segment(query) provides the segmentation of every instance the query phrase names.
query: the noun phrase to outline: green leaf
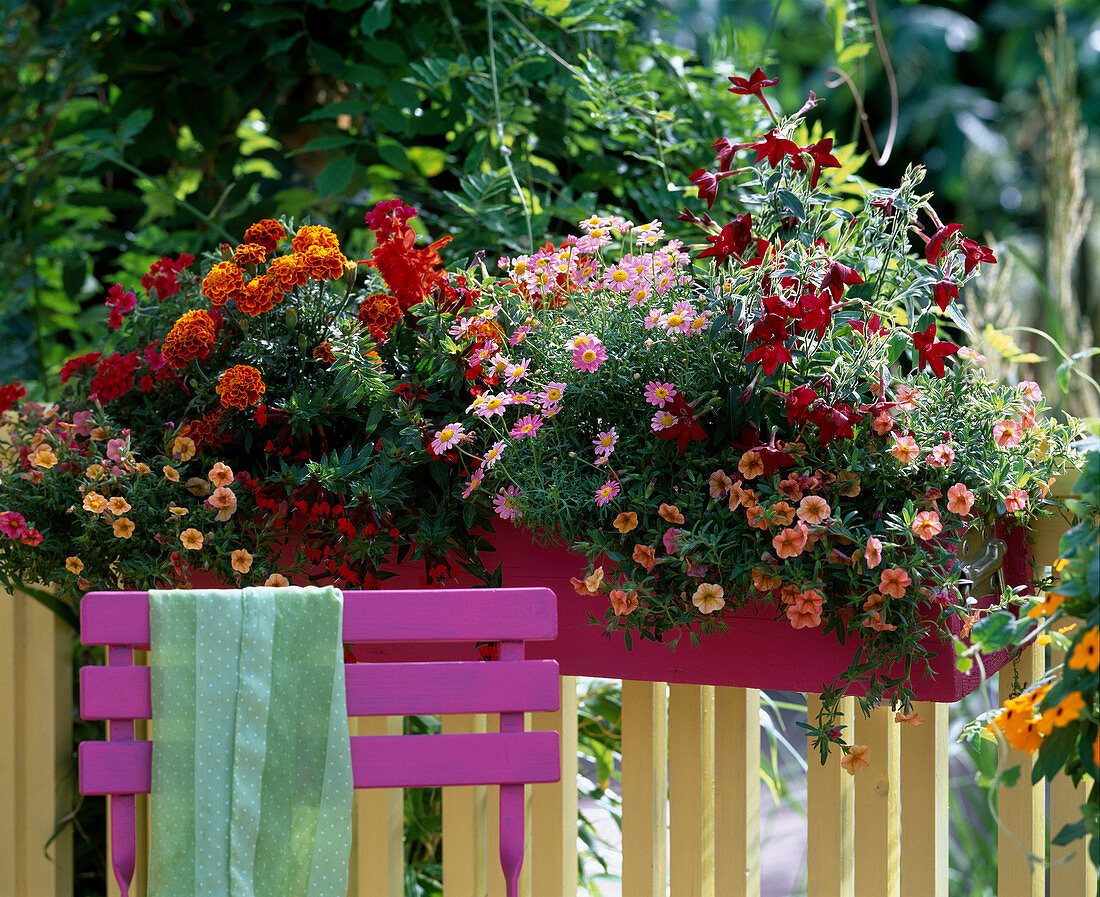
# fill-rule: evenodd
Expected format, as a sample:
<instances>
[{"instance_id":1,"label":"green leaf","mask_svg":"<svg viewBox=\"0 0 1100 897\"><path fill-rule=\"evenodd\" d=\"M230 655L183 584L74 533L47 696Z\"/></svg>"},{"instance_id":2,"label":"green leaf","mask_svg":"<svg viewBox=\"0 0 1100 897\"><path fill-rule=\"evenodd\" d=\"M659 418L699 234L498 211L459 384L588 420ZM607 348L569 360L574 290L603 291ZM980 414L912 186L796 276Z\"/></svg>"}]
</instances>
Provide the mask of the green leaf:
<instances>
[{"instance_id":1,"label":"green leaf","mask_svg":"<svg viewBox=\"0 0 1100 897\"><path fill-rule=\"evenodd\" d=\"M407 57L403 48L395 42L387 40L374 40L364 43L363 50L367 56L376 59L380 62L392 65L404 65L407 61Z\"/></svg>"},{"instance_id":2,"label":"green leaf","mask_svg":"<svg viewBox=\"0 0 1100 897\"><path fill-rule=\"evenodd\" d=\"M345 156L329 165L316 179L316 187L319 194L323 196L330 196L342 192L350 183L357 164L354 156Z\"/></svg>"},{"instance_id":3,"label":"green leaf","mask_svg":"<svg viewBox=\"0 0 1100 897\"><path fill-rule=\"evenodd\" d=\"M363 12L359 25L362 38L371 38L377 32L384 29L390 25L392 18L392 13L390 0L377 0L371 6Z\"/></svg>"},{"instance_id":4,"label":"green leaf","mask_svg":"<svg viewBox=\"0 0 1100 897\"><path fill-rule=\"evenodd\" d=\"M1087 833L1087 828L1083 819L1076 822L1064 825L1052 840L1052 844L1060 846L1065 846L1078 839L1084 837Z\"/></svg>"},{"instance_id":5,"label":"green leaf","mask_svg":"<svg viewBox=\"0 0 1100 897\"><path fill-rule=\"evenodd\" d=\"M349 99L323 106L304 116L303 120L313 120L334 119L344 114L357 115L365 113L371 110L371 104L363 100Z\"/></svg>"},{"instance_id":6,"label":"green leaf","mask_svg":"<svg viewBox=\"0 0 1100 897\"><path fill-rule=\"evenodd\" d=\"M347 67L345 59L340 53L322 44L312 41L310 45L310 56L321 70L338 78L342 78Z\"/></svg>"},{"instance_id":7,"label":"green leaf","mask_svg":"<svg viewBox=\"0 0 1100 897\"><path fill-rule=\"evenodd\" d=\"M357 142L355 138L347 135L327 135L313 139L306 144L296 149L287 152L286 155L290 156L302 153L318 151L343 147Z\"/></svg>"}]
</instances>

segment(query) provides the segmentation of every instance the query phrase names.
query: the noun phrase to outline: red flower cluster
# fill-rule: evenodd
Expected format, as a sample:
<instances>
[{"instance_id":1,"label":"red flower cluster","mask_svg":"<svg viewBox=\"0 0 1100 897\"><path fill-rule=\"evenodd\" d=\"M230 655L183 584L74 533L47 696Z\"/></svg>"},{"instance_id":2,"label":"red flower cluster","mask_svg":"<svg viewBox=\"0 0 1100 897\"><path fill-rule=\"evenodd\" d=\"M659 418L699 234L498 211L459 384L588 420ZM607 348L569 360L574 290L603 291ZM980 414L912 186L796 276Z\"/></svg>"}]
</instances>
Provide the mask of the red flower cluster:
<instances>
[{"instance_id":1,"label":"red flower cluster","mask_svg":"<svg viewBox=\"0 0 1100 897\"><path fill-rule=\"evenodd\" d=\"M109 289L105 303L110 309L108 323L110 329L117 330L121 327L124 317L136 308L136 298L133 292L123 290L122 284L116 284Z\"/></svg>"},{"instance_id":2,"label":"red flower cluster","mask_svg":"<svg viewBox=\"0 0 1100 897\"><path fill-rule=\"evenodd\" d=\"M102 357L102 353L93 352L87 354L75 357L65 362L60 371L60 382L63 384L67 383L74 374L85 367L90 367L96 365Z\"/></svg>"},{"instance_id":3,"label":"red flower cluster","mask_svg":"<svg viewBox=\"0 0 1100 897\"><path fill-rule=\"evenodd\" d=\"M102 403L120 398L134 387L135 373L141 364L138 351L123 355L117 352L102 359L98 365L90 386L90 397Z\"/></svg>"},{"instance_id":4,"label":"red flower cluster","mask_svg":"<svg viewBox=\"0 0 1100 897\"><path fill-rule=\"evenodd\" d=\"M409 219L419 216L417 210L403 203L403 200L395 199L379 202L370 212L366 213L364 220L367 225L375 234L377 242L381 243L389 239L395 229L404 227Z\"/></svg>"},{"instance_id":5,"label":"red flower cluster","mask_svg":"<svg viewBox=\"0 0 1100 897\"><path fill-rule=\"evenodd\" d=\"M190 266L196 260L192 254L182 253L174 260L168 257L164 257L153 263L147 274L142 277L141 284L148 296L155 290L158 301L163 301L178 292L179 288L177 276L182 270Z\"/></svg>"},{"instance_id":6,"label":"red flower cluster","mask_svg":"<svg viewBox=\"0 0 1100 897\"><path fill-rule=\"evenodd\" d=\"M21 382L17 381L10 384L0 385L0 413L7 411L14 407L17 402L26 395L26 391Z\"/></svg>"},{"instance_id":7,"label":"red flower cluster","mask_svg":"<svg viewBox=\"0 0 1100 897\"><path fill-rule=\"evenodd\" d=\"M371 251L372 258L364 263L377 269L397 301L402 313L412 306L430 298L434 290L445 282L445 274L437 269L443 264L438 251L453 239L448 235L423 248L416 248L416 233L403 222L412 216L405 213L408 207L391 205L387 211L378 215L379 205L367 216L369 225L373 216L378 219L376 233L380 243Z\"/></svg>"}]
</instances>

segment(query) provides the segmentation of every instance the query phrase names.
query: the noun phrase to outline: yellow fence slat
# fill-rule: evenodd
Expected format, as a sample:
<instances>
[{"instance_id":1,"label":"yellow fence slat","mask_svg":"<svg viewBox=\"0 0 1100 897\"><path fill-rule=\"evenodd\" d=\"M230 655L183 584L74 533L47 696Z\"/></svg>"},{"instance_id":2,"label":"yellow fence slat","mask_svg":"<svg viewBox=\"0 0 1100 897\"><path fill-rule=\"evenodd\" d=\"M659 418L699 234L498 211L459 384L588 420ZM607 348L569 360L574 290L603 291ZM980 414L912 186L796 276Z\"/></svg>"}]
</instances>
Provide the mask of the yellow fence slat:
<instances>
[{"instance_id":1,"label":"yellow fence slat","mask_svg":"<svg viewBox=\"0 0 1100 897\"><path fill-rule=\"evenodd\" d=\"M442 796L443 860L443 889L446 894L469 895L473 897L487 897L486 867L487 846L487 828L486 821L488 790L487 786L444 787ZM470 715L447 715L442 717L442 732L458 734L487 731L485 714Z\"/></svg>"},{"instance_id":2,"label":"yellow fence slat","mask_svg":"<svg viewBox=\"0 0 1100 897\"><path fill-rule=\"evenodd\" d=\"M561 781L557 783L536 784L531 787L531 824L528 828L532 843L526 854L525 866L532 871L532 897L560 897L577 892L577 820L578 802L577 779L577 688L576 677L564 675L561 679L561 707L559 712L534 713L531 728L538 730L557 730L560 734L561 756Z\"/></svg>"},{"instance_id":3,"label":"yellow fence slat","mask_svg":"<svg viewBox=\"0 0 1100 897\"><path fill-rule=\"evenodd\" d=\"M899 785L900 763L900 739L899 724L894 722L894 712L887 706L880 706L868 717L857 711L852 735L853 743L869 746L870 766L854 776L854 850L858 860L855 865L855 893L859 895L879 895L883 897L900 897L900 799Z\"/></svg>"},{"instance_id":4,"label":"yellow fence slat","mask_svg":"<svg viewBox=\"0 0 1100 897\"><path fill-rule=\"evenodd\" d=\"M349 897L400 897L404 894L404 857L403 853L404 791L400 788L355 789L353 812L353 837L349 876ZM401 735L403 727L402 717L353 717L350 722L351 734L364 736Z\"/></svg>"},{"instance_id":5,"label":"yellow fence slat","mask_svg":"<svg viewBox=\"0 0 1100 897\"><path fill-rule=\"evenodd\" d=\"M622 893L631 897L665 897L667 890L668 864L667 831L668 761L667 721L668 701L665 683L624 681L622 688L622 754L623 860Z\"/></svg>"},{"instance_id":6,"label":"yellow fence slat","mask_svg":"<svg viewBox=\"0 0 1100 897\"><path fill-rule=\"evenodd\" d=\"M1029 855L1042 859L1046 844L1045 821L1045 783L1031 785L1032 756L1009 747L1011 765L1020 764L1020 777L1013 787L998 789L998 813L1000 820L998 835L998 897L1045 897L1045 872L1042 862L1029 863ZM1041 651L1028 648L1021 655L1015 665L1009 664L999 672L999 697L1002 703L1013 694L1016 674L1024 687L1036 681L1043 674L1043 656Z\"/></svg>"},{"instance_id":7,"label":"yellow fence slat","mask_svg":"<svg viewBox=\"0 0 1100 897\"><path fill-rule=\"evenodd\" d=\"M677 897L712 897L715 893L714 862L714 686L672 684L669 689L668 739L669 747L670 883L671 893Z\"/></svg>"},{"instance_id":8,"label":"yellow fence slat","mask_svg":"<svg viewBox=\"0 0 1100 897\"><path fill-rule=\"evenodd\" d=\"M73 776L71 768L71 649L73 632L52 613L26 595L0 593L0 624L4 659L0 674L0 784L3 788L3 804L0 808L0 892L38 897L67 897L73 890L72 832L67 828L47 847L59 821L70 812Z\"/></svg>"},{"instance_id":9,"label":"yellow fence slat","mask_svg":"<svg viewBox=\"0 0 1100 897\"><path fill-rule=\"evenodd\" d=\"M807 836L807 897L856 897L854 886L854 780L840 766L839 752L833 751L825 767L821 765L816 755L811 753L808 759L807 792L807 817L809 821ZM808 717L812 722L821 706L820 695L807 695ZM853 718L853 698L842 698L841 707L845 722L850 724ZM872 897L861 893L858 897Z\"/></svg>"},{"instance_id":10,"label":"yellow fence slat","mask_svg":"<svg viewBox=\"0 0 1100 897\"><path fill-rule=\"evenodd\" d=\"M925 721L919 725L905 725L901 727L900 792L901 830L901 847L900 890L902 895L920 895L924 897L948 897L949 841L949 734L948 705L917 701L913 708Z\"/></svg>"},{"instance_id":11,"label":"yellow fence slat","mask_svg":"<svg viewBox=\"0 0 1100 897\"><path fill-rule=\"evenodd\" d=\"M716 772L715 797L715 875L718 891L724 897L760 897L760 692L756 689L717 687L714 700L714 764Z\"/></svg>"}]
</instances>

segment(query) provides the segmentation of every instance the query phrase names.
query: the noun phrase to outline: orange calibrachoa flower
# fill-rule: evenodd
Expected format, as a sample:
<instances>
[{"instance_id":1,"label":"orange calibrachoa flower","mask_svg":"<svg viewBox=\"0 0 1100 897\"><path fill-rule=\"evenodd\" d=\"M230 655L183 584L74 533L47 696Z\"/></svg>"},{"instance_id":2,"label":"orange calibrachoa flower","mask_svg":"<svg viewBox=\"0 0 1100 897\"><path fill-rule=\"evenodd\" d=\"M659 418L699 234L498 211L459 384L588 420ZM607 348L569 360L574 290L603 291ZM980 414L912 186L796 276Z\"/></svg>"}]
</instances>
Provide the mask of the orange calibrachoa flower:
<instances>
[{"instance_id":1,"label":"orange calibrachoa flower","mask_svg":"<svg viewBox=\"0 0 1100 897\"><path fill-rule=\"evenodd\" d=\"M870 536L867 540L863 556L868 569L874 569L881 561L882 542L876 537Z\"/></svg>"},{"instance_id":2,"label":"orange calibrachoa flower","mask_svg":"<svg viewBox=\"0 0 1100 897\"><path fill-rule=\"evenodd\" d=\"M807 590L794 595L792 601L785 611L793 629L814 628L820 625L824 599L820 593L813 590Z\"/></svg>"},{"instance_id":3,"label":"orange calibrachoa flower","mask_svg":"<svg viewBox=\"0 0 1100 897\"><path fill-rule=\"evenodd\" d=\"M910 436L905 436L900 439L896 438L890 452L900 464L905 465L909 464L916 460L920 453L919 447L915 440Z\"/></svg>"},{"instance_id":4,"label":"orange calibrachoa flower","mask_svg":"<svg viewBox=\"0 0 1100 897\"><path fill-rule=\"evenodd\" d=\"M713 583L701 583L695 591L692 597L692 602L702 614L709 614L722 609L725 604L723 586Z\"/></svg>"},{"instance_id":5,"label":"orange calibrachoa flower","mask_svg":"<svg viewBox=\"0 0 1100 897\"><path fill-rule=\"evenodd\" d=\"M639 606L637 590L631 590L628 592L618 589L611 589L609 598L616 616L628 615L635 610Z\"/></svg>"},{"instance_id":6,"label":"orange calibrachoa flower","mask_svg":"<svg viewBox=\"0 0 1100 897\"><path fill-rule=\"evenodd\" d=\"M669 523L678 524L683 524L685 519L677 506L666 503L662 503L659 508L658 512L660 517Z\"/></svg>"},{"instance_id":7,"label":"orange calibrachoa flower","mask_svg":"<svg viewBox=\"0 0 1100 897\"><path fill-rule=\"evenodd\" d=\"M236 365L225 371L221 376L216 387L216 392L221 398L221 404L225 407L234 407L242 410L259 403L261 397L266 390L260 371L248 365Z\"/></svg>"},{"instance_id":8,"label":"orange calibrachoa flower","mask_svg":"<svg viewBox=\"0 0 1100 897\"><path fill-rule=\"evenodd\" d=\"M912 579L904 569L898 568L888 568L882 571L880 578L879 590L884 594L897 599L903 598L907 587L912 583Z\"/></svg>"},{"instance_id":9,"label":"orange calibrachoa flower","mask_svg":"<svg viewBox=\"0 0 1100 897\"><path fill-rule=\"evenodd\" d=\"M297 286L303 286L308 282L309 276L300 256L293 254L273 258L267 267L266 276L272 280L279 290L287 292Z\"/></svg>"},{"instance_id":10,"label":"orange calibrachoa flower","mask_svg":"<svg viewBox=\"0 0 1100 897\"><path fill-rule=\"evenodd\" d=\"M204 536L202 532L194 528L189 528L180 533L180 540L186 550L202 550L204 542Z\"/></svg>"},{"instance_id":11,"label":"orange calibrachoa flower","mask_svg":"<svg viewBox=\"0 0 1100 897\"><path fill-rule=\"evenodd\" d=\"M924 723L927 720L915 710L908 713L898 710L895 714L894 719L895 723L901 723L918 726Z\"/></svg>"},{"instance_id":12,"label":"orange calibrachoa flower","mask_svg":"<svg viewBox=\"0 0 1100 897\"><path fill-rule=\"evenodd\" d=\"M841 761L841 765L849 775L853 776L859 771L870 766L870 762L869 758L870 750L868 746L862 745L852 745L846 749L845 755Z\"/></svg>"},{"instance_id":13,"label":"orange calibrachoa flower","mask_svg":"<svg viewBox=\"0 0 1100 897\"><path fill-rule=\"evenodd\" d=\"M126 517L118 517L113 523L113 533L116 538L130 539L136 527L132 520Z\"/></svg>"},{"instance_id":14,"label":"orange calibrachoa flower","mask_svg":"<svg viewBox=\"0 0 1100 897\"><path fill-rule=\"evenodd\" d=\"M67 570L75 575L79 575L84 569L84 563L78 556L71 556L66 558L65 566Z\"/></svg>"},{"instance_id":15,"label":"orange calibrachoa flower","mask_svg":"<svg viewBox=\"0 0 1100 897\"><path fill-rule=\"evenodd\" d=\"M106 498L97 492L91 491L84 496L82 506L84 510L94 513L99 513L103 511L107 508L108 502Z\"/></svg>"},{"instance_id":16,"label":"orange calibrachoa flower","mask_svg":"<svg viewBox=\"0 0 1100 897\"><path fill-rule=\"evenodd\" d=\"M32 465L45 469L50 469L58 463L58 459L52 448L42 443L30 457L30 461Z\"/></svg>"},{"instance_id":17,"label":"orange calibrachoa flower","mask_svg":"<svg viewBox=\"0 0 1100 897\"><path fill-rule=\"evenodd\" d=\"M797 516L808 524L819 525L831 516L831 508L824 498L814 495L809 495L801 499L797 512Z\"/></svg>"},{"instance_id":18,"label":"orange calibrachoa flower","mask_svg":"<svg viewBox=\"0 0 1100 897\"><path fill-rule=\"evenodd\" d=\"M601 587L604 575L604 570L601 565L591 574L583 580L571 576L570 581L578 595L584 596L597 594Z\"/></svg>"},{"instance_id":19,"label":"orange calibrachoa flower","mask_svg":"<svg viewBox=\"0 0 1100 897\"><path fill-rule=\"evenodd\" d=\"M116 516L122 516L131 509L131 505L122 496L116 496L108 500L107 507L110 512Z\"/></svg>"},{"instance_id":20,"label":"orange calibrachoa flower","mask_svg":"<svg viewBox=\"0 0 1100 897\"><path fill-rule=\"evenodd\" d=\"M656 567L656 553L655 549L647 545L639 544L635 544L632 555L632 560L650 572Z\"/></svg>"},{"instance_id":21,"label":"orange calibrachoa flower","mask_svg":"<svg viewBox=\"0 0 1100 897\"><path fill-rule=\"evenodd\" d=\"M796 513L795 508L784 501L780 501L770 508L772 524L782 527L787 527L794 523Z\"/></svg>"},{"instance_id":22,"label":"orange calibrachoa flower","mask_svg":"<svg viewBox=\"0 0 1100 897\"><path fill-rule=\"evenodd\" d=\"M943 527L938 514L934 511L923 511L917 514L911 526L912 531L916 534L918 538L924 541L932 539L942 531Z\"/></svg>"},{"instance_id":23,"label":"orange calibrachoa flower","mask_svg":"<svg viewBox=\"0 0 1100 897\"><path fill-rule=\"evenodd\" d=\"M247 242L240 245L235 249L232 260L233 263L240 268L244 268L248 266L256 266L264 263L267 256L267 250L263 245L256 243L249 243Z\"/></svg>"},{"instance_id":24,"label":"orange calibrachoa flower","mask_svg":"<svg viewBox=\"0 0 1100 897\"><path fill-rule=\"evenodd\" d=\"M229 300L238 298L244 289L243 271L233 262L225 261L215 265L203 280L201 289L203 296L209 299L213 307L219 308L227 304Z\"/></svg>"},{"instance_id":25,"label":"orange calibrachoa flower","mask_svg":"<svg viewBox=\"0 0 1100 897\"><path fill-rule=\"evenodd\" d=\"M808 535L807 531L801 527L795 527L784 529L772 539L772 544L779 558L790 558L799 556L806 547Z\"/></svg>"},{"instance_id":26,"label":"orange calibrachoa flower","mask_svg":"<svg viewBox=\"0 0 1100 897\"><path fill-rule=\"evenodd\" d=\"M168 465L164 465L162 469L165 479L166 479L172 482L179 482L179 472L174 468Z\"/></svg>"},{"instance_id":27,"label":"orange calibrachoa flower","mask_svg":"<svg viewBox=\"0 0 1100 897\"><path fill-rule=\"evenodd\" d=\"M948 499L947 507L948 511L964 516L968 516L975 500L975 494L962 483L956 483L948 489L947 495Z\"/></svg>"},{"instance_id":28,"label":"orange calibrachoa flower","mask_svg":"<svg viewBox=\"0 0 1100 897\"><path fill-rule=\"evenodd\" d=\"M219 461L214 463L207 475L208 478L215 487L228 486L232 484L234 480L234 474L231 468L223 462Z\"/></svg>"},{"instance_id":29,"label":"orange calibrachoa flower","mask_svg":"<svg viewBox=\"0 0 1100 897\"><path fill-rule=\"evenodd\" d=\"M161 351L167 363L174 368L182 368L193 359L205 359L216 338L217 327L212 316L206 310L194 310L186 313L177 320L163 341Z\"/></svg>"},{"instance_id":30,"label":"orange calibrachoa flower","mask_svg":"<svg viewBox=\"0 0 1100 897\"><path fill-rule=\"evenodd\" d=\"M254 558L247 550L243 549L233 550L231 557L231 564L233 569L238 573L245 574L249 572Z\"/></svg>"},{"instance_id":31,"label":"orange calibrachoa flower","mask_svg":"<svg viewBox=\"0 0 1100 897\"><path fill-rule=\"evenodd\" d=\"M283 574L273 573L267 577L263 585L267 587L285 587L290 585L290 581Z\"/></svg>"},{"instance_id":32,"label":"orange calibrachoa flower","mask_svg":"<svg viewBox=\"0 0 1100 897\"><path fill-rule=\"evenodd\" d=\"M636 512L631 511L629 512L622 512L617 515L612 524L614 528L624 535L634 530L638 525L638 517Z\"/></svg>"},{"instance_id":33,"label":"orange calibrachoa flower","mask_svg":"<svg viewBox=\"0 0 1100 897\"><path fill-rule=\"evenodd\" d=\"M252 317L271 311L277 303L281 302L283 298L283 293L276 282L267 275L260 275L250 279L236 299L236 307L242 314Z\"/></svg>"},{"instance_id":34,"label":"orange calibrachoa flower","mask_svg":"<svg viewBox=\"0 0 1100 897\"><path fill-rule=\"evenodd\" d=\"M279 243L286 238L286 232L282 225L274 219L263 219L251 225L244 233L242 242L259 244L269 253L273 253Z\"/></svg>"},{"instance_id":35,"label":"orange calibrachoa flower","mask_svg":"<svg viewBox=\"0 0 1100 897\"><path fill-rule=\"evenodd\" d=\"M183 462L189 461L196 453L197 447L194 441L189 437L180 435L173 440L171 447L171 452L173 457Z\"/></svg>"},{"instance_id":36,"label":"orange calibrachoa flower","mask_svg":"<svg viewBox=\"0 0 1100 897\"><path fill-rule=\"evenodd\" d=\"M747 479L752 479L762 475L764 471L762 458L759 452L751 450L744 452L739 461L738 466L739 472Z\"/></svg>"}]
</instances>

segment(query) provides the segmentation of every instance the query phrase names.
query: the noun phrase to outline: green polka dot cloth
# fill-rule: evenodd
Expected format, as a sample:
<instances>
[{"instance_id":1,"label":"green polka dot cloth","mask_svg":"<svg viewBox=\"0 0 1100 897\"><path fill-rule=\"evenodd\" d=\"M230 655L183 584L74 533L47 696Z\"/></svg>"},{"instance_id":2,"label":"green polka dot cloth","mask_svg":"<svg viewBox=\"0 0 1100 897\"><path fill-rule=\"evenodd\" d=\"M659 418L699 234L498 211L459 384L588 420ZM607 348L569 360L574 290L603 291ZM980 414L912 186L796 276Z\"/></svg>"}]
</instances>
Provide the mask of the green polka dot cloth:
<instances>
[{"instance_id":1,"label":"green polka dot cloth","mask_svg":"<svg viewBox=\"0 0 1100 897\"><path fill-rule=\"evenodd\" d=\"M346 897L348 881L353 787L341 636L342 594L331 587L253 588L238 590L150 591L153 750L149 895L155 897Z\"/></svg>"}]
</instances>

